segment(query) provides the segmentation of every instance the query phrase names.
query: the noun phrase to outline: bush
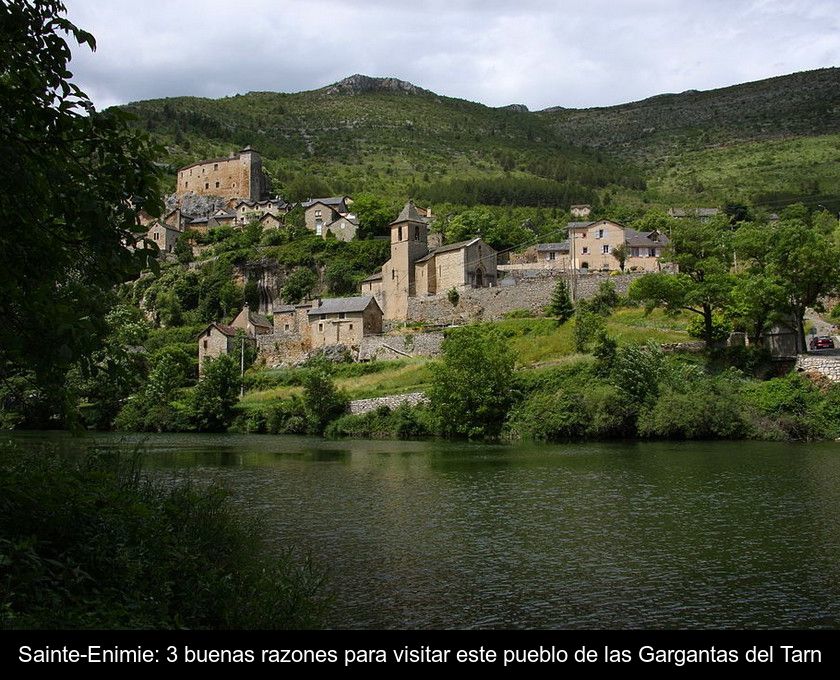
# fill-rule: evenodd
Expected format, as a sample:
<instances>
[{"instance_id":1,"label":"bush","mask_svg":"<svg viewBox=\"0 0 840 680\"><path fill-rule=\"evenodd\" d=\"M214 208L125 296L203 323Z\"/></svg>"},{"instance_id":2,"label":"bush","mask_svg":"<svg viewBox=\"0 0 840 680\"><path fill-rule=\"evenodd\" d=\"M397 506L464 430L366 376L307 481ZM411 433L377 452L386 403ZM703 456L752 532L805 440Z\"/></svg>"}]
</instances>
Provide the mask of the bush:
<instances>
[{"instance_id":1,"label":"bush","mask_svg":"<svg viewBox=\"0 0 840 680\"><path fill-rule=\"evenodd\" d=\"M603 316L590 310L586 305L579 305L574 317L574 327L573 331L575 347L576 351L582 353L588 351L592 344L596 339L600 333L605 331L605 324Z\"/></svg>"},{"instance_id":2,"label":"bush","mask_svg":"<svg viewBox=\"0 0 840 680\"><path fill-rule=\"evenodd\" d=\"M447 436L477 438L494 438L498 436L513 400L513 384L514 356L501 333L492 326L468 326L451 331L444 340L442 361L433 367L432 383L428 393L433 411L438 418L440 431Z\"/></svg>"},{"instance_id":3,"label":"bush","mask_svg":"<svg viewBox=\"0 0 840 680\"><path fill-rule=\"evenodd\" d=\"M214 359L206 359L204 365L204 375L190 394L189 401L190 418L196 430L206 432L225 431L233 421L241 384L240 368L230 355L222 355Z\"/></svg>"},{"instance_id":4,"label":"bush","mask_svg":"<svg viewBox=\"0 0 840 680\"><path fill-rule=\"evenodd\" d=\"M308 425L308 433L322 435L328 423L341 415L346 411L349 404L349 399L343 391L337 390L331 377L326 371L320 368L311 368L306 371L303 378L304 394L302 403L304 412Z\"/></svg>"},{"instance_id":5,"label":"bush","mask_svg":"<svg viewBox=\"0 0 840 680\"><path fill-rule=\"evenodd\" d=\"M727 340L732 330L731 324L719 313L714 313L712 317L712 334L711 338L713 342L721 343ZM687 327L688 334L692 337L700 339L705 339L705 329L704 318L698 315L694 315Z\"/></svg>"},{"instance_id":6,"label":"bush","mask_svg":"<svg viewBox=\"0 0 840 680\"><path fill-rule=\"evenodd\" d=\"M299 628L317 625L322 608L320 594L324 576L310 564L269 550L261 523L232 504L227 493L214 486L203 488L187 483L160 485L143 478L135 462L111 452L70 459L49 448L28 454L6 449L0 468L0 628L98 629L149 628L217 628L230 629Z\"/></svg>"},{"instance_id":7,"label":"bush","mask_svg":"<svg viewBox=\"0 0 840 680\"><path fill-rule=\"evenodd\" d=\"M327 436L337 438L343 437L389 439L413 439L426 437L433 434L433 419L428 408L421 406L414 407L404 404L392 410L386 406L367 413L353 415L347 414L330 423L326 431Z\"/></svg>"},{"instance_id":8,"label":"bush","mask_svg":"<svg viewBox=\"0 0 840 680\"><path fill-rule=\"evenodd\" d=\"M747 427L740 410L740 384L731 374L717 377L705 376L699 379L682 381L679 385L664 386L660 395L651 408L642 410L638 417L637 425L639 436L670 439L738 439L745 435Z\"/></svg>"}]
</instances>

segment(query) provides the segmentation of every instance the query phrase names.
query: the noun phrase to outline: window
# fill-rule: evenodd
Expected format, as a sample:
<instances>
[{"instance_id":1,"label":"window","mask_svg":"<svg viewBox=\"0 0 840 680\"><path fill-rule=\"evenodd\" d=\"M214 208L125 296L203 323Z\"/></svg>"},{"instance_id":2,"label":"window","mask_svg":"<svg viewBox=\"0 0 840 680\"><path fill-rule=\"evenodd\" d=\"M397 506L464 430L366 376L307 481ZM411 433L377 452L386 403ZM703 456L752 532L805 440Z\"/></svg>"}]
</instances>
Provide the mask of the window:
<instances>
[{"instance_id":1,"label":"window","mask_svg":"<svg viewBox=\"0 0 840 680\"><path fill-rule=\"evenodd\" d=\"M588 269L589 267L589 266L588 262L585 261L581 263L581 268L584 269Z\"/></svg>"},{"instance_id":2,"label":"window","mask_svg":"<svg viewBox=\"0 0 840 680\"><path fill-rule=\"evenodd\" d=\"M420 239L420 230L419 226L415 226L414 235L414 240L419 241Z\"/></svg>"},{"instance_id":3,"label":"window","mask_svg":"<svg viewBox=\"0 0 840 680\"><path fill-rule=\"evenodd\" d=\"M649 257L655 257L657 256L656 249L654 248L650 248L649 251Z\"/></svg>"},{"instance_id":4,"label":"window","mask_svg":"<svg viewBox=\"0 0 840 680\"><path fill-rule=\"evenodd\" d=\"M218 163L214 164L214 171L217 170L218 170L218 164L216 164Z\"/></svg>"},{"instance_id":5,"label":"window","mask_svg":"<svg viewBox=\"0 0 840 680\"><path fill-rule=\"evenodd\" d=\"M552 260L551 261L555 260L556 254L554 251L548 253L548 260Z\"/></svg>"},{"instance_id":6,"label":"window","mask_svg":"<svg viewBox=\"0 0 840 680\"><path fill-rule=\"evenodd\" d=\"M587 233L586 232L582 232L580 238L585 239L587 237Z\"/></svg>"},{"instance_id":7,"label":"window","mask_svg":"<svg viewBox=\"0 0 840 680\"><path fill-rule=\"evenodd\" d=\"M402 241L402 226L398 227L398 241Z\"/></svg>"},{"instance_id":8,"label":"window","mask_svg":"<svg viewBox=\"0 0 840 680\"><path fill-rule=\"evenodd\" d=\"M608 245L603 245L602 248L602 253L605 254L609 254L610 250L610 246Z\"/></svg>"},{"instance_id":9,"label":"window","mask_svg":"<svg viewBox=\"0 0 840 680\"><path fill-rule=\"evenodd\" d=\"M391 270L392 276L392 280L395 280L395 270L393 269Z\"/></svg>"},{"instance_id":10,"label":"window","mask_svg":"<svg viewBox=\"0 0 840 680\"><path fill-rule=\"evenodd\" d=\"M219 188L220 184L219 181L216 181L215 184L215 188Z\"/></svg>"},{"instance_id":11,"label":"window","mask_svg":"<svg viewBox=\"0 0 840 680\"><path fill-rule=\"evenodd\" d=\"M631 257L639 257L639 248L631 248Z\"/></svg>"},{"instance_id":12,"label":"window","mask_svg":"<svg viewBox=\"0 0 840 680\"><path fill-rule=\"evenodd\" d=\"M339 319L345 319L346 317L346 313L342 312L340 312L339 315Z\"/></svg>"},{"instance_id":13,"label":"window","mask_svg":"<svg viewBox=\"0 0 840 680\"><path fill-rule=\"evenodd\" d=\"M589 248L587 247L583 247L582 250L582 254L589 254Z\"/></svg>"},{"instance_id":14,"label":"window","mask_svg":"<svg viewBox=\"0 0 840 680\"><path fill-rule=\"evenodd\" d=\"M600 229L597 231L597 235L596 238L600 239L604 237L604 229Z\"/></svg>"},{"instance_id":15,"label":"window","mask_svg":"<svg viewBox=\"0 0 840 680\"><path fill-rule=\"evenodd\" d=\"M349 330L353 331L353 325L351 322L349 325Z\"/></svg>"},{"instance_id":16,"label":"window","mask_svg":"<svg viewBox=\"0 0 840 680\"><path fill-rule=\"evenodd\" d=\"M207 183L205 183L205 189L209 189L209 182Z\"/></svg>"},{"instance_id":17,"label":"window","mask_svg":"<svg viewBox=\"0 0 840 680\"><path fill-rule=\"evenodd\" d=\"M285 325L284 323L284 331L288 331L290 330L290 326L287 322Z\"/></svg>"},{"instance_id":18,"label":"window","mask_svg":"<svg viewBox=\"0 0 840 680\"><path fill-rule=\"evenodd\" d=\"M319 208L318 210L315 210L315 217L318 218L322 217L322 212Z\"/></svg>"},{"instance_id":19,"label":"window","mask_svg":"<svg viewBox=\"0 0 840 680\"><path fill-rule=\"evenodd\" d=\"M188 182L185 182L184 185L186 189L188 186Z\"/></svg>"},{"instance_id":20,"label":"window","mask_svg":"<svg viewBox=\"0 0 840 680\"><path fill-rule=\"evenodd\" d=\"M203 344L203 349L206 350L208 349L208 340L206 339L204 339Z\"/></svg>"},{"instance_id":21,"label":"window","mask_svg":"<svg viewBox=\"0 0 840 680\"><path fill-rule=\"evenodd\" d=\"M158 232L154 232L154 239L155 241L159 240L159 234Z\"/></svg>"},{"instance_id":22,"label":"window","mask_svg":"<svg viewBox=\"0 0 840 680\"><path fill-rule=\"evenodd\" d=\"M318 326L318 328L319 332L323 332L323 323L319 323Z\"/></svg>"}]
</instances>

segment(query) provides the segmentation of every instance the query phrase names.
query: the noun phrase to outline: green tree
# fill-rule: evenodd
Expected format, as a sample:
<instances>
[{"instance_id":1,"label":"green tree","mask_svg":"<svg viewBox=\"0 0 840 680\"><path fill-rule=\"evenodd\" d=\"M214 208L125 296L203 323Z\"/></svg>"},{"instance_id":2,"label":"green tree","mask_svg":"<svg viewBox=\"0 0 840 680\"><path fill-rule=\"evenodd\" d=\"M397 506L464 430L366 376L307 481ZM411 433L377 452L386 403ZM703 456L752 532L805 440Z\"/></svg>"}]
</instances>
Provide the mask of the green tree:
<instances>
[{"instance_id":1,"label":"green tree","mask_svg":"<svg viewBox=\"0 0 840 680\"><path fill-rule=\"evenodd\" d=\"M557 281L547 310L549 315L556 318L559 324L563 324L573 316L575 311L566 280L561 278Z\"/></svg>"},{"instance_id":2,"label":"green tree","mask_svg":"<svg viewBox=\"0 0 840 680\"><path fill-rule=\"evenodd\" d=\"M357 237L361 239L368 239L380 235L388 235L388 226L398 211L397 207L389 204L377 196L371 194L364 193L354 196L351 208L359 222Z\"/></svg>"},{"instance_id":3,"label":"green tree","mask_svg":"<svg viewBox=\"0 0 840 680\"><path fill-rule=\"evenodd\" d=\"M329 423L340 416L347 410L349 399L345 393L336 388L331 376L324 367L318 366L306 370L302 380L304 389L303 403L310 433L321 435Z\"/></svg>"},{"instance_id":4,"label":"green tree","mask_svg":"<svg viewBox=\"0 0 840 680\"><path fill-rule=\"evenodd\" d=\"M3 224L0 235L0 379L29 370L51 390L64 390L66 369L78 360L88 363L108 330L105 318L111 301L106 294L114 285L135 277L144 266L155 266L149 250L129 251L137 209L143 208L155 216L160 206L159 175L154 162L162 153L143 133L129 129L127 114L118 110L97 113L88 97L69 78L70 49L66 37L94 49L94 37L67 21L62 2L11 0L0 4L0 139L4 160L0 167L0 220Z\"/></svg>"},{"instance_id":5,"label":"green tree","mask_svg":"<svg viewBox=\"0 0 840 680\"><path fill-rule=\"evenodd\" d=\"M671 244L667 259L678 265L679 274L658 273L648 274L634 281L628 292L629 298L645 303L649 309L659 306L672 313L683 310L698 314L703 318L704 330L703 337L710 347L714 341L713 314L715 310L725 312L734 280L730 272L732 252L731 233L725 217L705 223L683 220L673 228Z\"/></svg>"},{"instance_id":6,"label":"green tree","mask_svg":"<svg viewBox=\"0 0 840 680\"><path fill-rule=\"evenodd\" d=\"M346 295L352 293L356 290L356 279L351 264L343 259L331 261L325 269L325 281L330 291L337 296Z\"/></svg>"},{"instance_id":7,"label":"green tree","mask_svg":"<svg viewBox=\"0 0 840 680\"><path fill-rule=\"evenodd\" d=\"M593 310L587 305L578 305L574 318L574 325L573 334L576 351L581 353L589 350L593 343L605 329L604 316Z\"/></svg>"},{"instance_id":8,"label":"green tree","mask_svg":"<svg viewBox=\"0 0 840 680\"><path fill-rule=\"evenodd\" d=\"M204 364L203 376L190 395L190 418L196 430L213 432L224 431L229 427L234 418L236 404L238 403L241 381L239 364L232 355L222 355L214 359L207 359Z\"/></svg>"},{"instance_id":9,"label":"green tree","mask_svg":"<svg viewBox=\"0 0 840 680\"><path fill-rule=\"evenodd\" d=\"M499 435L508 411L513 403L513 384L514 356L505 339L496 328L482 326L468 326L451 331L444 340L442 361L433 367L433 376L428 395L442 433L448 436L474 438L494 438Z\"/></svg>"},{"instance_id":10,"label":"green tree","mask_svg":"<svg viewBox=\"0 0 840 680\"><path fill-rule=\"evenodd\" d=\"M300 267L296 269L287 277L281 290L282 299L289 304L296 304L307 298L317 282L317 277L313 271L304 267Z\"/></svg>"}]
</instances>

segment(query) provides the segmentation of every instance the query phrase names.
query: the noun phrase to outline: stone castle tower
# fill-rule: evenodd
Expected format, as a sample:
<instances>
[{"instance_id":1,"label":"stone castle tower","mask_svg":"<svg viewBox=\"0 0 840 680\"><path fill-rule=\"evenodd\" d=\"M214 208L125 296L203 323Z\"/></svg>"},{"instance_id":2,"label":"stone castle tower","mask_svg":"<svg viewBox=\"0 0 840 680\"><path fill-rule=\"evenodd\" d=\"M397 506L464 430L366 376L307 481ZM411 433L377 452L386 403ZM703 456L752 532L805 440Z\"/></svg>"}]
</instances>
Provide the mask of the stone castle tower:
<instances>
[{"instance_id":1,"label":"stone castle tower","mask_svg":"<svg viewBox=\"0 0 840 680\"><path fill-rule=\"evenodd\" d=\"M391 259L382 266L382 304L385 320L403 320L407 318L408 297L416 295L415 276L415 262L429 253L428 242L428 225L421 217L414 205L413 201L408 201L395 221L390 224L391 234Z\"/></svg>"},{"instance_id":2,"label":"stone castle tower","mask_svg":"<svg viewBox=\"0 0 840 680\"><path fill-rule=\"evenodd\" d=\"M225 158L217 158L198 162L178 170L176 195L180 197L189 193L207 196L218 196L226 198L240 198L254 201L263 200L268 197L269 190L268 179L263 171L260 153L248 146Z\"/></svg>"}]
</instances>

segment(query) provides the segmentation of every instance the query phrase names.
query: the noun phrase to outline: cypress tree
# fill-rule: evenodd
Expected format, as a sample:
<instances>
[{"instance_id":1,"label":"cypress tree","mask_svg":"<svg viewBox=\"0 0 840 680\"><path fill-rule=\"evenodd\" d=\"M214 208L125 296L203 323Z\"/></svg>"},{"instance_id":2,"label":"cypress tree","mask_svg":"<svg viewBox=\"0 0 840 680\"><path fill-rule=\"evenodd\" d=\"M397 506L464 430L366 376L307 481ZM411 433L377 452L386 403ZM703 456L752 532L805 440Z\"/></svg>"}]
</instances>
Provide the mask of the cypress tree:
<instances>
[{"instance_id":1,"label":"cypress tree","mask_svg":"<svg viewBox=\"0 0 840 680\"><path fill-rule=\"evenodd\" d=\"M574 306L572 302L566 280L562 278L558 280L547 310L550 316L556 317L561 325L574 315Z\"/></svg>"}]
</instances>

